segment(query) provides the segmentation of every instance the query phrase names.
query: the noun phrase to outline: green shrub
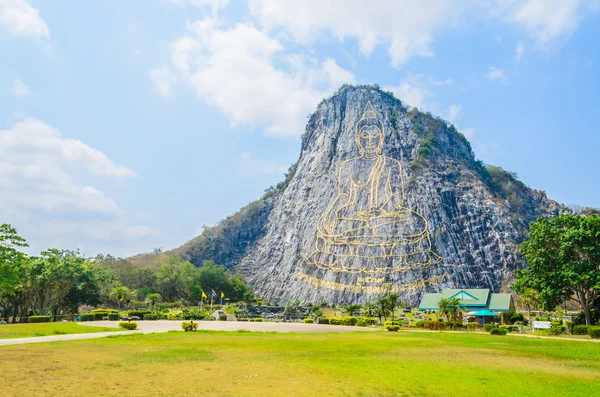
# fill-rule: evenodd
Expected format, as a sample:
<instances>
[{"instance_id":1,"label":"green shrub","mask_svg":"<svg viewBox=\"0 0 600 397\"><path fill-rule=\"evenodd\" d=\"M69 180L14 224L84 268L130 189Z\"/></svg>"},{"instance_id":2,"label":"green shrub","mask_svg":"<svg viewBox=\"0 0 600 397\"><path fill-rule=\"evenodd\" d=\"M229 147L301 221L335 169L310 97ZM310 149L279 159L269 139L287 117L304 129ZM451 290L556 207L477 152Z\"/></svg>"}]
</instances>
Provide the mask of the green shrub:
<instances>
[{"instance_id":1,"label":"green shrub","mask_svg":"<svg viewBox=\"0 0 600 397\"><path fill-rule=\"evenodd\" d=\"M218 321L227 321L227 315L223 314L222 314L220 316L219 314Z\"/></svg>"},{"instance_id":2,"label":"green shrub","mask_svg":"<svg viewBox=\"0 0 600 397\"><path fill-rule=\"evenodd\" d=\"M209 313L204 312L195 310L191 311L185 312L180 313L179 317L182 319L189 320L201 320L208 319L208 316L212 318Z\"/></svg>"},{"instance_id":3,"label":"green shrub","mask_svg":"<svg viewBox=\"0 0 600 397\"><path fill-rule=\"evenodd\" d=\"M315 321L311 318L306 318L302 321L304 321L304 323L311 324L315 323L313 322Z\"/></svg>"},{"instance_id":4,"label":"green shrub","mask_svg":"<svg viewBox=\"0 0 600 397\"><path fill-rule=\"evenodd\" d=\"M150 313L144 314L143 320L158 320L159 318L159 314L155 312Z\"/></svg>"},{"instance_id":5,"label":"green shrub","mask_svg":"<svg viewBox=\"0 0 600 397\"><path fill-rule=\"evenodd\" d=\"M327 318L322 317L318 319L318 324L330 324L330 320Z\"/></svg>"},{"instance_id":6,"label":"green shrub","mask_svg":"<svg viewBox=\"0 0 600 397\"><path fill-rule=\"evenodd\" d=\"M567 332L572 333L573 326L573 322L568 320L566 322L565 320L565 325Z\"/></svg>"},{"instance_id":7,"label":"green shrub","mask_svg":"<svg viewBox=\"0 0 600 397\"><path fill-rule=\"evenodd\" d=\"M237 318L237 321L247 322L249 320L246 318Z\"/></svg>"},{"instance_id":8,"label":"green shrub","mask_svg":"<svg viewBox=\"0 0 600 397\"><path fill-rule=\"evenodd\" d=\"M572 330L572 333L575 335L587 335L588 333L588 329L591 327L588 325L575 325Z\"/></svg>"},{"instance_id":9,"label":"green shrub","mask_svg":"<svg viewBox=\"0 0 600 397\"><path fill-rule=\"evenodd\" d=\"M513 324L518 321L525 321L525 318L523 313L514 312L509 314L509 320L511 324Z\"/></svg>"},{"instance_id":10,"label":"green shrub","mask_svg":"<svg viewBox=\"0 0 600 397\"><path fill-rule=\"evenodd\" d=\"M368 317L362 317L360 318L359 318L356 324L358 326L364 327L372 325L376 321L372 318Z\"/></svg>"},{"instance_id":11,"label":"green shrub","mask_svg":"<svg viewBox=\"0 0 600 397\"><path fill-rule=\"evenodd\" d=\"M152 311L148 310L130 310L126 313L129 317L136 316L143 320L146 317L143 317L147 314L152 313Z\"/></svg>"},{"instance_id":12,"label":"green shrub","mask_svg":"<svg viewBox=\"0 0 600 397\"><path fill-rule=\"evenodd\" d=\"M341 319L341 321L342 325L353 326L355 326L358 321L359 320L355 317L348 316Z\"/></svg>"},{"instance_id":13,"label":"green shrub","mask_svg":"<svg viewBox=\"0 0 600 397\"><path fill-rule=\"evenodd\" d=\"M425 328L425 323L428 321L424 320L420 320L416 322L415 321L415 326L418 328Z\"/></svg>"},{"instance_id":14,"label":"green shrub","mask_svg":"<svg viewBox=\"0 0 600 397\"><path fill-rule=\"evenodd\" d=\"M389 320L384 322L384 326L389 325L400 325L400 322L396 320Z\"/></svg>"},{"instance_id":15,"label":"green shrub","mask_svg":"<svg viewBox=\"0 0 600 397\"><path fill-rule=\"evenodd\" d=\"M473 331L477 330L477 329L479 325L477 322L468 322L467 324L467 328L469 331Z\"/></svg>"},{"instance_id":16,"label":"green shrub","mask_svg":"<svg viewBox=\"0 0 600 397\"><path fill-rule=\"evenodd\" d=\"M390 332L398 332L400 328L400 326L398 325L385 325L385 329Z\"/></svg>"},{"instance_id":17,"label":"green shrub","mask_svg":"<svg viewBox=\"0 0 600 397\"><path fill-rule=\"evenodd\" d=\"M498 328L497 324L493 323L489 323L484 325L484 329L486 332L490 332L492 329L497 328Z\"/></svg>"},{"instance_id":18,"label":"green shrub","mask_svg":"<svg viewBox=\"0 0 600 397\"><path fill-rule=\"evenodd\" d=\"M109 313L108 315L108 319L111 321L117 321L121 318L120 317L119 313Z\"/></svg>"},{"instance_id":19,"label":"green shrub","mask_svg":"<svg viewBox=\"0 0 600 397\"><path fill-rule=\"evenodd\" d=\"M549 334L552 335L560 335L565 333L566 327L558 322L558 324L553 321L549 330L548 331Z\"/></svg>"},{"instance_id":20,"label":"green shrub","mask_svg":"<svg viewBox=\"0 0 600 397\"><path fill-rule=\"evenodd\" d=\"M197 331L198 325L198 324L192 321L188 322L182 322L181 327L182 325L182 329L186 332L193 332Z\"/></svg>"},{"instance_id":21,"label":"green shrub","mask_svg":"<svg viewBox=\"0 0 600 397\"><path fill-rule=\"evenodd\" d=\"M94 321L95 317L95 315L91 313L84 313L80 315L80 321L83 322Z\"/></svg>"},{"instance_id":22,"label":"green shrub","mask_svg":"<svg viewBox=\"0 0 600 397\"><path fill-rule=\"evenodd\" d=\"M506 335L507 333L506 329L502 328L493 328L488 332L492 335Z\"/></svg>"},{"instance_id":23,"label":"green shrub","mask_svg":"<svg viewBox=\"0 0 600 397\"><path fill-rule=\"evenodd\" d=\"M436 330L443 330L447 329L448 324L441 321L427 321L423 324L425 329Z\"/></svg>"},{"instance_id":24,"label":"green shrub","mask_svg":"<svg viewBox=\"0 0 600 397\"><path fill-rule=\"evenodd\" d=\"M28 322L31 323L37 323L50 322L50 316L29 316L28 318Z\"/></svg>"},{"instance_id":25,"label":"green shrub","mask_svg":"<svg viewBox=\"0 0 600 397\"><path fill-rule=\"evenodd\" d=\"M98 309L91 310L90 313L102 313L103 315L107 315L111 313L119 313L119 311L115 309L110 309L100 308L96 308Z\"/></svg>"},{"instance_id":26,"label":"green shrub","mask_svg":"<svg viewBox=\"0 0 600 397\"><path fill-rule=\"evenodd\" d=\"M252 321L257 322L261 322L264 320L261 318L254 318L254 320Z\"/></svg>"},{"instance_id":27,"label":"green shrub","mask_svg":"<svg viewBox=\"0 0 600 397\"><path fill-rule=\"evenodd\" d=\"M592 338L596 339L600 339L600 327L589 327L588 330L588 335Z\"/></svg>"},{"instance_id":28,"label":"green shrub","mask_svg":"<svg viewBox=\"0 0 600 397\"><path fill-rule=\"evenodd\" d=\"M341 318L337 318L333 317L335 318L329 318L329 324L332 325L341 325L342 323L342 322Z\"/></svg>"},{"instance_id":29,"label":"green shrub","mask_svg":"<svg viewBox=\"0 0 600 397\"><path fill-rule=\"evenodd\" d=\"M138 326L138 323L136 322L120 322L119 325L119 327L124 329L127 330L136 330Z\"/></svg>"}]
</instances>

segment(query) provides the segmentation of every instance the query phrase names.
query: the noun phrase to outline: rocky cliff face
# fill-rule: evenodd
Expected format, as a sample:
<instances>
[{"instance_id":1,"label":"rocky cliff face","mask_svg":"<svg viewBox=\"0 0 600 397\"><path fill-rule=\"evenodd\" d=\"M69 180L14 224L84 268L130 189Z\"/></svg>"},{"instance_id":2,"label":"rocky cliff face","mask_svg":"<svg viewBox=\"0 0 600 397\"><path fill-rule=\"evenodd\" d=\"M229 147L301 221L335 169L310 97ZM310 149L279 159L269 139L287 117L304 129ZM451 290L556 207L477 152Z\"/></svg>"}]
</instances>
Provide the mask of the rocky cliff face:
<instances>
[{"instance_id":1,"label":"rocky cliff face","mask_svg":"<svg viewBox=\"0 0 600 397\"><path fill-rule=\"evenodd\" d=\"M391 292L399 293L405 301L416 303L423 292L446 288L490 288L497 291L508 274L523 263L516 247L523 239L530 222L540 217L558 214L563 208L540 192L529 189L512 175L498 167L486 167L475 159L468 141L454 127L431 115L407 108L398 99L374 86L344 86L329 99L321 103L308 122L298 163L275 193L258 201L251 220L243 217L226 231L206 230L206 237L190 241L178 251L196 263L208 258L234 267L244 274L259 296L282 303L297 299L304 302L363 303ZM218 258L222 250L215 250L215 243L229 246L226 258Z\"/></svg>"}]
</instances>

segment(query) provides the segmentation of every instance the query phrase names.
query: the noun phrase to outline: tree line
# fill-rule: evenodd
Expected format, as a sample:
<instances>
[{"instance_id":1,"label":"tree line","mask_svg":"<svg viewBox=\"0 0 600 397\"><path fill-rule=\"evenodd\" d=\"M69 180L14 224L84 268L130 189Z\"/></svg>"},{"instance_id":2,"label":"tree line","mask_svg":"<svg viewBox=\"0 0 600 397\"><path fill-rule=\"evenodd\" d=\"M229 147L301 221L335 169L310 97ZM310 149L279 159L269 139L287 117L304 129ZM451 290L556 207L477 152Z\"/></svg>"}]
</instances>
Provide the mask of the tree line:
<instances>
[{"instance_id":1,"label":"tree line","mask_svg":"<svg viewBox=\"0 0 600 397\"><path fill-rule=\"evenodd\" d=\"M223 266L207 261L199 268L177 256L165 254L158 255L150 266L141 268L127 260L109 255L99 255L94 258L86 258L77 251L48 249L35 256L26 255L22 250L28 246L26 240L10 225L3 223L0 227L0 318L34 315L48 315L57 316L75 314L81 305L99 306L103 305L121 308L123 304L153 306L158 302L178 302L181 306L194 304L201 300L203 291L209 297L213 289L233 301L251 300L253 296L251 289L245 284L241 276L227 271Z\"/></svg>"}]
</instances>

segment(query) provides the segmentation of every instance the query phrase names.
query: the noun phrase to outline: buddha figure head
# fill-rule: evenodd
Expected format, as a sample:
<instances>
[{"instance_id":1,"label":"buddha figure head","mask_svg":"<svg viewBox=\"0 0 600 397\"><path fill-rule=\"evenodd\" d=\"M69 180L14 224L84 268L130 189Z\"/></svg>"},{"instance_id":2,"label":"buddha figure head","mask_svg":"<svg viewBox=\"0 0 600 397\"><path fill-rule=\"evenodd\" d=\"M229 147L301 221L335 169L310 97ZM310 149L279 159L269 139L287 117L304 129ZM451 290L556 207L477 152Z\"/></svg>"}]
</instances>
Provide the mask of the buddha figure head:
<instances>
[{"instance_id":1,"label":"buddha figure head","mask_svg":"<svg viewBox=\"0 0 600 397\"><path fill-rule=\"evenodd\" d=\"M379 120L371 103L369 102L365 108L364 112L356 127L355 140L359 149L360 155L366 157L375 157L382 154L382 150L384 138L383 130L384 131L383 125L380 120Z\"/></svg>"}]
</instances>

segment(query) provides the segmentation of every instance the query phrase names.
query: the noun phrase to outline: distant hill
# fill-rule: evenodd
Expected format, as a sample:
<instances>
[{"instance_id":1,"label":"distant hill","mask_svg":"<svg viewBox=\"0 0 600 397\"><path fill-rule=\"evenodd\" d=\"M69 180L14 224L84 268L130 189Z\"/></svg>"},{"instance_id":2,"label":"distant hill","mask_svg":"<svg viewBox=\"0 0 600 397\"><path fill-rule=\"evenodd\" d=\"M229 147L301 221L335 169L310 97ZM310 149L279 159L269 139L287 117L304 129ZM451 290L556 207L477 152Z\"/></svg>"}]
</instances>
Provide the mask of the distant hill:
<instances>
[{"instance_id":1,"label":"distant hill","mask_svg":"<svg viewBox=\"0 0 600 397\"><path fill-rule=\"evenodd\" d=\"M242 273L260 296L268 300L283 302L298 299L305 302L326 302L342 304L368 301L390 292L397 292L406 300L415 302L424 291L436 291L442 288L490 288L497 291L514 269L525 264L516 247L526 236L530 221L572 210L546 197L544 192L528 188L512 173L477 160L467 139L448 122L405 105L390 93L380 90L378 86L344 86L330 98L323 101L309 120L303 135L300 159L290 169L284 181L258 199L173 251L198 266L209 259ZM130 258L142 266L153 258L151 253Z\"/></svg>"}]
</instances>

